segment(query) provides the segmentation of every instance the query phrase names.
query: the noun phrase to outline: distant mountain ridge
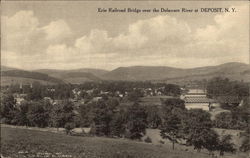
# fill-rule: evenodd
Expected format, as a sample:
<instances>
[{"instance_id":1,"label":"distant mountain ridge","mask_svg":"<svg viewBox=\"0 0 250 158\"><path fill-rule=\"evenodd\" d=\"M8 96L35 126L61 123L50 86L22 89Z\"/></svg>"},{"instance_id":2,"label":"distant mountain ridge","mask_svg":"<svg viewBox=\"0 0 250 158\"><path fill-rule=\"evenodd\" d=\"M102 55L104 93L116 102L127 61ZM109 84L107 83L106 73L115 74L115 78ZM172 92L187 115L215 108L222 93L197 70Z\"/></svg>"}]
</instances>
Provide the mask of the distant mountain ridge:
<instances>
[{"instance_id":1,"label":"distant mountain ridge","mask_svg":"<svg viewBox=\"0 0 250 158\"><path fill-rule=\"evenodd\" d=\"M52 77L46 74L40 73L38 72L28 71L5 67L4 69L1 69L1 85L19 84L21 83L25 84L29 84L33 82L39 82L43 84L60 84L64 83L63 81L57 78Z\"/></svg>"},{"instance_id":2,"label":"distant mountain ridge","mask_svg":"<svg viewBox=\"0 0 250 158\"><path fill-rule=\"evenodd\" d=\"M1 65L1 71L15 70L20 70L20 69L6 66Z\"/></svg>"},{"instance_id":3,"label":"distant mountain ridge","mask_svg":"<svg viewBox=\"0 0 250 158\"><path fill-rule=\"evenodd\" d=\"M240 63L234 62L230 62L232 63L228 63L215 66L210 66L194 68L185 69L181 68L166 67L152 66L142 66L122 67L118 68L103 75L103 78L107 80L118 80L141 81L145 81L149 80L162 81L185 80L202 79L209 77L217 77L215 76L227 77L236 80L243 80L249 82L250 82L250 78L249 73L250 68L249 64Z\"/></svg>"},{"instance_id":4,"label":"distant mountain ridge","mask_svg":"<svg viewBox=\"0 0 250 158\"><path fill-rule=\"evenodd\" d=\"M99 76L100 76L108 72L109 72L109 71L101 69L87 68L83 68L81 69L64 70L50 69L41 69L35 70L33 71L44 73L52 76L56 76L59 75L59 76L65 73L70 73L75 72L75 73L79 72L90 73L98 77Z\"/></svg>"},{"instance_id":5,"label":"distant mountain ridge","mask_svg":"<svg viewBox=\"0 0 250 158\"><path fill-rule=\"evenodd\" d=\"M47 69L43 69L31 71L26 71L5 66L1 66L1 73L2 77L17 77L34 79L54 83L61 83L63 82L67 83L78 84L83 83L87 81L94 81L94 82L103 80L126 81L146 81L169 82L174 83L185 82L194 80L198 80L209 79L213 77L226 77L233 80L242 80L246 82L250 82L250 68L249 64L240 63L236 62L232 62L215 66L211 66L183 69L185 68L178 68L163 66L140 66L120 67L110 71L99 69L83 69L65 70Z\"/></svg>"},{"instance_id":6,"label":"distant mountain ridge","mask_svg":"<svg viewBox=\"0 0 250 158\"><path fill-rule=\"evenodd\" d=\"M35 70L39 72L45 73L53 77L58 78L68 83L76 84L80 84L89 81L94 81L94 82L102 80L100 76L101 76L109 71L99 69L84 68L82 69L64 70L49 69L45 69Z\"/></svg>"},{"instance_id":7,"label":"distant mountain ridge","mask_svg":"<svg viewBox=\"0 0 250 158\"><path fill-rule=\"evenodd\" d=\"M152 80L157 80L166 78L166 74L177 75L176 71L177 72L184 71L184 69L168 67L158 66L133 66L129 67L120 67L112 71L107 73L102 76L104 79L111 80Z\"/></svg>"}]
</instances>

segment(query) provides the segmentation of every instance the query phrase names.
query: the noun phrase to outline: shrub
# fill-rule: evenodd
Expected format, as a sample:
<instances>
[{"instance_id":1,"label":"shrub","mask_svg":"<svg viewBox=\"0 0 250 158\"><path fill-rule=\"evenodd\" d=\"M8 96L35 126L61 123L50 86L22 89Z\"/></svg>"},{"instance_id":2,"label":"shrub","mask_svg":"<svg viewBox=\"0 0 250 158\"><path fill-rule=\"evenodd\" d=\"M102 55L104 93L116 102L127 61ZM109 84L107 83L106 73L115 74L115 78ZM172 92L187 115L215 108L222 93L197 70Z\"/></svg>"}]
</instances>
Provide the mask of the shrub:
<instances>
[{"instance_id":1,"label":"shrub","mask_svg":"<svg viewBox=\"0 0 250 158\"><path fill-rule=\"evenodd\" d=\"M67 122L65 125L66 134L69 134L71 130L75 128L75 123L71 122Z\"/></svg>"},{"instance_id":2,"label":"shrub","mask_svg":"<svg viewBox=\"0 0 250 158\"><path fill-rule=\"evenodd\" d=\"M150 137L147 137L144 141L147 143L152 143L152 141Z\"/></svg>"}]
</instances>

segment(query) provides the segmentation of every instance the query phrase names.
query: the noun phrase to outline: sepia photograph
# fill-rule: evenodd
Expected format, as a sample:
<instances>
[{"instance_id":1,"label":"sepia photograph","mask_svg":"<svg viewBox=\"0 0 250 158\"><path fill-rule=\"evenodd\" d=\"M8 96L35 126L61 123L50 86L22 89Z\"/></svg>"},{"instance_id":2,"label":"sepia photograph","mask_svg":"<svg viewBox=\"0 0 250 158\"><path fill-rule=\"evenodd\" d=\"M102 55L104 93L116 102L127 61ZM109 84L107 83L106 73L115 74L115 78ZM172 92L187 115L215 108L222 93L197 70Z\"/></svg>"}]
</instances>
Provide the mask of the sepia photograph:
<instances>
[{"instance_id":1,"label":"sepia photograph","mask_svg":"<svg viewBox=\"0 0 250 158\"><path fill-rule=\"evenodd\" d=\"M0 115L1 137L1 158L250 158L250 4L248 0L231 1L211 0L184 0L178 1L162 0L92 0L2 0L1 5L1 64L0 87L1 106Z\"/></svg>"}]
</instances>

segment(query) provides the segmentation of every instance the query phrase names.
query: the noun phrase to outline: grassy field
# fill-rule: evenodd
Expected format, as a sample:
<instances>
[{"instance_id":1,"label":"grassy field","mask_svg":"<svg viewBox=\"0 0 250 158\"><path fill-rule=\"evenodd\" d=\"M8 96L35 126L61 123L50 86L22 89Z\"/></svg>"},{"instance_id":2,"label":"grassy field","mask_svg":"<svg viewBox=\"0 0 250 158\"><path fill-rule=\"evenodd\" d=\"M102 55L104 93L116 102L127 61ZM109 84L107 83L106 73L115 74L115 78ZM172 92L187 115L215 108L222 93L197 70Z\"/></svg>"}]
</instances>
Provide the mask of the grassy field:
<instances>
[{"instance_id":1,"label":"grassy field","mask_svg":"<svg viewBox=\"0 0 250 158\"><path fill-rule=\"evenodd\" d=\"M83 137L69 136L62 134L24 129L5 127L1 127L1 152L2 156L7 157L15 158L20 157L61 157L102 158L169 158L208 158L209 156L203 153L190 152L178 150L172 151L171 147L158 145L149 144L141 142L137 142L128 140L94 137Z\"/></svg>"},{"instance_id":2,"label":"grassy field","mask_svg":"<svg viewBox=\"0 0 250 158\"><path fill-rule=\"evenodd\" d=\"M236 145L234 146L237 150L238 151L234 154L230 153L224 153L226 154L222 157L225 158L250 158L250 153L246 153L242 152L239 151L239 148L242 143L242 137L240 137L240 132L243 132L239 130L222 129L214 128L214 129L220 136L228 134L232 136L232 142ZM144 139L148 137L151 139L152 143L156 145L158 144L162 144L163 141L165 146L169 148L172 146L172 142L171 142L167 139L163 139L160 135L160 130L158 129L147 129L146 131L146 135L141 139ZM195 150L194 150L193 146L188 146L177 144L176 143L175 148L178 150L183 151L187 151L195 153L197 151ZM200 152L208 154L209 153L207 150L203 150ZM219 155L219 152L217 151L215 152L213 152L217 155Z\"/></svg>"},{"instance_id":3,"label":"grassy field","mask_svg":"<svg viewBox=\"0 0 250 158\"><path fill-rule=\"evenodd\" d=\"M193 147L187 147L179 145L176 145L176 148L173 152L172 148L171 143L165 140L165 144L159 144L158 141L160 139L158 135L152 130L147 131L147 135L152 138L154 144L150 143L140 142L122 139L107 138L97 137L88 137L68 136L62 133L56 133L44 131L34 130L30 128L29 129L25 129L18 127L15 128L6 126L1 126L1 157L16 158L43 157L52 157L59 158L63 157L78 158L211 158L207 152L203 151L200 153L198 153L191 148ZM231 154L227 153L223 158L245 158L248 156L244 153Z\"/></svg>"}]
</instances>

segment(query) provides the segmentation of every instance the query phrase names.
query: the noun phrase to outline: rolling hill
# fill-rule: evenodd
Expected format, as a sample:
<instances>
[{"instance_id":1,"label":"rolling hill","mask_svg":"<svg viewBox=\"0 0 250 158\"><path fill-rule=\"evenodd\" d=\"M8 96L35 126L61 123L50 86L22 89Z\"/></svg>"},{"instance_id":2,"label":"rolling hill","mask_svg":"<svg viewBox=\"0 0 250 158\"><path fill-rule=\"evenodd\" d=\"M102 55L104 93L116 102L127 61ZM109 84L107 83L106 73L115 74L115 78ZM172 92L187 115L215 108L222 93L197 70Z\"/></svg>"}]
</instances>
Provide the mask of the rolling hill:
<instances>
[{"instance_id":1,"label":"rolling hill","mask_svg":"<svg viewBox=\"0 0 250 158\"><path fill-rule=\"evenodd\" d=\"M37 80L46 84L51 83L60 83L64 82L67 83L78 84L83 83L87 81L93 81L95 82L103 80L124 81L148 81L163 82L180 84L195 81L200 81L205 79L209 79L215 77L226 77L232 80L237 80L246 82L250 82L250 67L248 64L233 62L214 66L210 66L186 69L161 66L142 66L120 67L111 71L104 70L100 69L81 69L65 70L47 69L43 69L31 71L26 71L8 67L2 66L1 65L2 79L1 83L8 84L13 83L13 81L19 83L18 79L22 81L25 79L33 80Z\"/></svg>"},{"instance_id":2,"label":"rolling hill","mask_svg":"<svg viewBox=\"0 0 250 158\"><path fill-rule=\"evenodd\" d=\"M11 67L1 65L1 71L5 71L14 70L19 70L19 69Z\"/></svg>"},{"instance_id":3,"label":"rolling hill","mask_svg":"<svg viewBox=\"0 0 250 158\"><path fill-rule=\"evenodd\" d=\"M46 69L42 69L38 70L35 70L35 71L47 74L53 77L58 78L68 83L77 84L83 83L89 81L95 81L93 82L99 81L101 80L100 76L101 76L109 71L98 69L80 69L68 70L64 70Z\"/></svg>"},{"instance_id":4,"label":"rolling hill","mask_svg":"<svg viewBox=\"0 0 250 158\"><path fill-rule=\"evenodd\" d=\"M24 84L29 84L34 82L38 82L42 84L54 84L65 83L61 80L50 76L49 75L37 72L21 70L13 68L7 67L2 67L1 65L1 85L19 84L21 83Z\"/></svg>"},{"instance_id":5,"label":"rolling hill","mask_svg":"<svg viewBox=\"0 0 250 158\"><path fill-rule=\"evenodd\" d=\"M84 69L79 69L65 70L49 69L42 69L34 70L34 71L43 73L53 76L58 77L56 76L61 76L62 74L69 73L78 73L76 72L82 73L82 72L86 73L90 73L98 77L99 77L108 72L107 70L99 69L83 68Z\"/></svg>"},{"instance_id":6,"label":"rolling hill","mask_svg":"<svg viewBox=\"0 0 250 158\"><path fill-rule=\"evenodd\" d=\"M172 77L168 77L163 81L176 82L174 83L179 82L196 81L195 80L199 81L205 79L209 79L215 77L219 77L228 78L232 80L244 81L245 82L250 82L250 72L249 74L250 69L250 65L241 63L235 63L237 62L233 63L228 63L216 66L203 67L191 69L187 69L186 72L187 73L182 75L184 76Z\"/></svg>"},{"instance_id":7,"label":"rolling hill","mask_svg":"<svg viewBox=\"0 0 250 158\"><path fill-rule=\"evenodd\" d=\"M118 68L103 75L103 78L107 80L116 80L139 81L153 80L157 81L166 81L173 82L193 80L200 80L219 76L223 77L227 77L234 80L243 80L247 82L250 82L250 72L249 74L250 67L248 64L238 63L234 62L232 63L228 63L216 66L211 66L195 68L186 69L167 67L142 66L122 67Z\"/></svg>"},{"instance_id":8,"label":"rolling hill","mask_svg":"<svg viewBox=\"0 0 250 158\"><path fill-rule=\"evenodd\" d=\"M67 73L63 73L57 76L56 77L61 79L68 83L76 84L80 84L85 82L92 81L96 82L97 81L98 81L102 80L91 73L85 72L69 72Z\"/></svg>"},{"instance_id":9,"label":"rolling hill","mask_svg":"<svg viewBox=\"0 0 250 158\"><path fill-rule=\"evenodd\" d=\"M133 66L131 67L120 67L112 71L107 73L102 76L104 79L111 80L127 80L131 81L156 80L160 80L165 78L168 76L174 77L179 75L180 73L186 71L183 69L168 67L150 66Z\"/></svg>"}]
</instances>

